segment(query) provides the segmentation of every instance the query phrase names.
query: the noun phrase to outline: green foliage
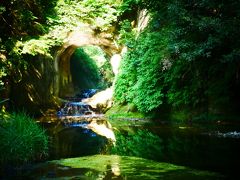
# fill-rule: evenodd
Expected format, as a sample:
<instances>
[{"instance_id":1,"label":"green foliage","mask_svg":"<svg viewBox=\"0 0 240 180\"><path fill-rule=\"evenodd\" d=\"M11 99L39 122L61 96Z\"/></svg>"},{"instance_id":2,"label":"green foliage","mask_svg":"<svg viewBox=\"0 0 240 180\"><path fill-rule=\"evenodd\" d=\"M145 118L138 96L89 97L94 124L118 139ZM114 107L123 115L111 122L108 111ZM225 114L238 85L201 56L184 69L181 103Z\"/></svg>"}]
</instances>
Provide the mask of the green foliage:
<instances>
[{"instance_id":1,"label":"green foliage","mask_svg":"<svg viewBox=\"0 0 240 180\"><path fill-rule=\"evenodd\" d=\"M134 6L139 6L141 4L141 0L124 0L123 2L122 0L121 8L122 12L132 11L134 8Z\"/></svg>"},{"instance_id":2,"label":"green foliage","mask_svg":"<svg viewBox=\"0 0 240 180\"><path fill-rule=\"evenodd\" d=\"M39 36L44 36L44 34L48 32L48 22L47 17L54 14L55 12L53 9L56 4L56 0L41 0L33 1L27 0L21 1L9 0L2 3L0 7L0 25L1 23L0 32L1 30L0 39L0 49L1 47L0 56L0 73L1 71L0 80L1 84L6 77L2 76L10 75L6 78L11 79L14 75L14 73L23 67L27 67L26 64L27 60L25 54L35 56L40 54L50 56L50 49L54 43L49 43L49 38L42 38ZM22 68L25 70L27 68Z\"/></svg>"},{"instance_id":3,"label":"green foliage","mask_svg":"<svg viewBox=\"0 0 240 180\"><path fill-rule=\"evenodd\" d=\"M102 85L102 88L110 87L111 86L114 79L114 76L111 65L104 52L101 48L97 46L90 45L88 46L84 46L82 47L84 51L89 57L95 61L98 68L99 74L100 72L100 77Z\"/></svg>"},{"instance_id":4,"label":"green foliage","mask_svg":"<svg viewBox=\"0 0 240 180\"><path fill-rule=\"evenodd\" d=\"M6 65L0 68L1 74L0 79L5 71L8 75L15 68L19 68L22 64L26 63L28 55L35 56L46 56L53 59L53 49L63 44L70 31L84 31L87 23L91 28L99 32L106 31L111 28L113 24L117 22L118 17L121 13L120 7L121 1L105 0L98 1L96 0L86 0L82 1L78 0L69 1L61 0L45 0L31 1L27 0L23 1L10 0L3 3L0 7L0 22L1 26L0 29L1 33L0 38L0 44L6 51L6 55L8 63L11 64L11 68Z\"/></svg>"},{"instance_id":5,"label":"green foliage","mask_svg":"<svg viewBox=\"0 0 240 180\"><path fill-rule=\"evenodd\" d=\"M74 0L66 2L67 1L60 0L56 8L57 12L59 16L59 20L57 20L63 24L67 24L71 26L76 28L80 23L78 22L86 22L90 24L95 28L104 31L111 27L112 23L116 22L119 14L119 12L118 8L120 4L120 1L108 0L83 0L85 1Z\"/></svg>"},{"instance_id":6,"label":"green foliage","mask_svg":"<svg viewBox=\"0 0 240 180\"><path fill-rule=\"evenodd\" d=\"M132 43L134 40L136 36L136 32L135 32L136 30L132 28L131 22L128 20L124 20L120 22L119 21L120 28L119 32L119 36L118 43L121 44L129 46L133 46Z\"/></svg>"},{"instance_id":7,"label":"green foliage","mask_svg":"<svg viewBox=\"0 0 240 180\"><path fill-rule=\"evenodd\" d=\"M110 87L112 85L114 78L114 74L112 70L112 67L109 61L105 61L105 62L100 68L100 73L102 78L103 84L103 86L108 87Z\"/></svg>"},{"instance_id":8,"label":"green foliage","mask_svg":"<svg viewBox=\"0 0 240 180\"><path fill-rule=\"evenodd\" d=\"M140 111L145 112L156 110L161 107L170 105L174 109L181 109L185 107L194 110L206 112L211 111L216 113L221 112L235 111L240 107L239 100L240 81L239 80L240 64L238 60L240 56L239 50L240 42L238 35L238 31L240 28L239 18L240 14L239 9L240 5L240 1L229 1L225 2L213 1L197 1L191 2L184 0L162 1L153 1L143 0L141 5L150 11L151 17L151 21L148 26L138 37L135 41L129 38L133 46L131 46L121 65L121 70L116 83L115 92L115 100L120 103L134 103Z\"/></svg>"},{"instance_id":9,"label":"green foliage","mask_svg":"<svg viewBox=\"0 0 240 180\"><path fill-rule=\"evenodd\" d=\"M4 6L0 6L0 14L1 14L6 11L6 8Z\"/></svg>"},{"instance_id":10,"label":"green foliage","mask_svg":"<svg viewBox=\"0 0 240 180\"><path fill-rule=\"evenodd\" d=\"M106 55L103 50L99 47L98 46L88 45L89 46L84 46L82 47L85 53L91 58L95 60L98 67L104 66L103 65L107 60L105 56L106 56Z\"/></svg>"},{"instance_id":11,"label":"green foliage","mask_svg":"<svg viewBox=\"0 0 240 180\"><path fill-rule=\"evenodd\" d=\"M161 86L162 78L162 72L165 68L162 61L167 61L167 59L164 59L165 55L164 49L167 44L168 39L164 36L159 36L159 34L155 32L143 32L134 44L134 48L124 57L121 67L121 71L118 77L115 88L115 94L116 100L122 103L126 102L128 103L133 102L141 112L148 112L153 110L163 103L163 91L164 86Z\"/></svg>"},{"instance_id":12,"label":"green foliage","mask_svg":"<svg viewBox=\"0 0 240 180\"><path fill-rule=\"evenodd\" d=\"M80 89L89 88L100 88L100 80L101 82L99 69L96 63L93 59L88 56L82 48L77 48L71 58L70 65L74 85Z\"/></svg>"},{"instance_id":13,"label":"green foliage","mask_svg":"<svg viewBox=\"0 0 240 180\"><path fill-rule=\"evenodd\" d=\"M9 116L1 116L0 123L0 136L1 140L0 145L0 164L4 164L8 163L16 165L19 165L23 163L35 160L44 158L48 153L48 138L46 135L44 130L36 124L32 118L23 113L18 114L14 113Z\"/></svg>"},{"instance_id":14,"label":"green foliage","mask_svg":"<svg viewBox=\"0 0 240 180\"><path fill-rule=\"evenodd\" d=\"M35 25L38 24L45 24L46 22L46 17L50 14L48 13L52 13L52 9L55 5L56 4L56 0L51 0L47 1L45 0L33 1L29 0L21 1L9 0L11 1L6 1L1 4L1 16L0 21L3 26L2 25L1 29L4 33L0 35L7 39L9 35L11 36L15 36L20 37L28 35L37 35L45 32L43 31L39 31L39 29L35 29Z\"/></svg>"},{"instance_id":15,"label":"green foliage","mask_svg":"<svg viewBox=\"0 0 240 180\"><path fill-rule=\"evenodd\" d=\"M123 105L117 105L115 104L111 109L107 111L105 115L110 119L118 119L131 118L129 119L133 118L136 119L134 118L140 119L145 117L146 115L137 111L135 106L133 104ZM115 121L118 123L119 123L119 121ZM122 122L124 122L123 120Z\"/></svg>"},{"instance_id":16,"label":"green foliage","mask_svg":"<svg viewBox=\"0 0 240 180\"><path fill-rule=\"evenodd\" d=\"M162 149L161 144L162 140L157 136L146 130L138 130L137 132L133 134L129 133L126 135L120 134L116 134L116 144L117 145L112 148L112 153L115 154L121 155L134 156L146 158L151 159L155 159L155 157L157 153L159 158L160 157L162 153Z\"/></svg>"},{"instance_id":17,"label":"green foliage","mask_svg":"<svg viewBox=\"0 0 240 180\"><path fill-rule=\"evenodd\" d=\"M4 67L0 69L0 86L1 88L4 84L2 80L1 79L7 75L6 68Z\"/></svg>"}]
</instances>

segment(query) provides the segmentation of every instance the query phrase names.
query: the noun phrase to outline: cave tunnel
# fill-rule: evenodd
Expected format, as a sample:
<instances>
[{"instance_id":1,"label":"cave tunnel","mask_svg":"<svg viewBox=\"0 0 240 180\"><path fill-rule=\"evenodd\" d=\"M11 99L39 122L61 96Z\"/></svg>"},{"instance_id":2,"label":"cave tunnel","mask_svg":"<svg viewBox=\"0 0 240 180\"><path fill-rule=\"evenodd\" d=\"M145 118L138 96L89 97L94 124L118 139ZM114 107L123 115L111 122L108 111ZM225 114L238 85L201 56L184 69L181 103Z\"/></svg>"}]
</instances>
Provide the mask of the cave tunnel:
<instances>
[{"instance_id":1,"label":"cave tunnel","mask_svg":"<svg viewBox=\"0 0 240 180\"><path fill-rule=\"evenodd\" d=\"M70 71L74 88L75 89L83 90L84 89L96 89L100 87L100 76L99 69L97 65L95 60L92 58L86 53L85 52L83 48L77 48L73 54L70 59Z\"/></svg>"},{"instance_id":2,"label":"cave tunnel","mask_svg":"<svg viewBox=\"0 0 240 180\"><path fill-rule=\"evenodd\" d=\"M111 65L109 60L109 56L98 46L93 45L84 46L78 47L74 46L70 46L67 48L60 54L58 62L58 97L63 98L69 97L73 97L78 94L83 90L88 89L104 89L112 85L113 80L114 76Z\"/></svg>"}]
</instances>

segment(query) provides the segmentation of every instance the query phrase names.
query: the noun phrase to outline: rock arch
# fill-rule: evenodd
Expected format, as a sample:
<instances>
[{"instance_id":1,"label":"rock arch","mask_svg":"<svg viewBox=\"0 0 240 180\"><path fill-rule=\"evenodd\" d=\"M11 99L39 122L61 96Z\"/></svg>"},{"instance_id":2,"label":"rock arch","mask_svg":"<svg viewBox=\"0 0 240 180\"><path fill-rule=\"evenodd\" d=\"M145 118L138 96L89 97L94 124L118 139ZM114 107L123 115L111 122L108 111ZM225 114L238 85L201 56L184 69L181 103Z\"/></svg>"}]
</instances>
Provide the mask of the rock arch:
<instances>
[{"instance_id":1,"label":"rock arch","mask_svg":"<svg viewBox=\"0 0 240 180\"><path fill-rule=\"evenodd\" d=\"M86 26L84 32L83 31L79 31L69 32L67 37L63 45L57 53L55 58L55 62L54 66L55 70L56 73L53 88L54 86L54 92L53 92L55 96L59 97L60 93L60 89L64 87L69 89L71 92L71 88L73 91L73 86L71 74L70 69L70 61L71 57L77 48L85 46L92 45L100 47L106 54L109 58L109 59L113 56L120 53L122 48L118 47L116 43L114 43L114 39L111 34L104 33L96 34L91 28Z\"/></svg>"}]
</instances>

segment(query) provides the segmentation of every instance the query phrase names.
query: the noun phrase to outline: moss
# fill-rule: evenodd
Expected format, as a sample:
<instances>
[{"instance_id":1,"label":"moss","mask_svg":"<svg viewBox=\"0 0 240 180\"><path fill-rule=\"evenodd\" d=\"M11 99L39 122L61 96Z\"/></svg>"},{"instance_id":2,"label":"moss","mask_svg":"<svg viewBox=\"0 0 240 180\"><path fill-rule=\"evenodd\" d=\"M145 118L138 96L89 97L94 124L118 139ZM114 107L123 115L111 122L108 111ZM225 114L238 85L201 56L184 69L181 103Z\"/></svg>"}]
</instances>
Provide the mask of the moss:
<instances>
[{"instance_id":1,"label":"moss","mask_svg":"<svg viewBox=\"0 0 240 180\"><path fill-rule=\"evenodd\" d=\"M189 118L191 117L189 113L190 112L184 111L173 111L170 116L170 120L172 120L176 122L185 122L191 120Z\"/></svg>"},{"instance_id":2,"label":"moss","mask_svg":"<svg viewBox=\"0 0 240 180\"><path fill-rule=\"evenodd\" d=\"M106 117L110 119L119 119L132 118L136 118L141 119L146 118L146 115L135 110L135 108L131 104L129 105L114 105L111 109L106 112Z\"/></svg>"},{"instance_id":3,"label":"moss","mask_svg":"<svg viewBox=\"0 0 240 180\"><path fill-rule=\"evenodd\" d=\"M114 105L112 108L107 111L105 115L114 128L118 130L123 130L128 132L132 132L135 126L145 126L153 124L152 120L151 122L151 117L137 111L136 110L132 105Z\"/></svg>"},{"instance_id":4,"label":"moss","mask_svg":"<svg viewBox=\"0 0 240 180\"><path fill-rule=\"evenodd\" d=\"M154 161L141 158L127 156L105 155L93 155L95 156L90 156L53 161L46 163L39 167L35 169L37 173L31 175L35 177L48 177L49 173L54 174L54 178L74 179L78 178L83 179L99 179L100 176L102 180L103 179L163 179L216 179L222 179L222 176L218 174L206 171L193 170L189 168L168 163L162 163Z\"/></svg>"}]
</instances>

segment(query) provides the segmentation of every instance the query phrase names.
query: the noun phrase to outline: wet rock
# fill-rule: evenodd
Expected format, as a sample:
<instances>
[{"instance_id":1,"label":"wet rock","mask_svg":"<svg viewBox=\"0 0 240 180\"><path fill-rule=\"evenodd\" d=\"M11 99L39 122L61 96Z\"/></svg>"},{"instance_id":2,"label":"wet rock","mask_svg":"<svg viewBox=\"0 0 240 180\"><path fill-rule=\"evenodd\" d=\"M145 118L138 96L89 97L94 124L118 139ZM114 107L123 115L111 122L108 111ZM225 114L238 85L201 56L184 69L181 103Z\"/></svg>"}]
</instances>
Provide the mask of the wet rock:
<instances>
[{"instance_id":1,"label":"wet rock","mask_svg":"<svg viewBox=\"0 0 240 180\"><path fill-rule=\"evenodd\" d=\"M113 92L113 88L107 88L106 90L102 91L99 92L94 95L93 97L82 100L84 103L88 104L93 108L97 109L98 111L103 113L107 111L112 105Z\"/></svg>"}]
</instances>

